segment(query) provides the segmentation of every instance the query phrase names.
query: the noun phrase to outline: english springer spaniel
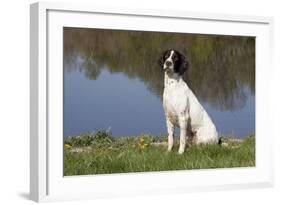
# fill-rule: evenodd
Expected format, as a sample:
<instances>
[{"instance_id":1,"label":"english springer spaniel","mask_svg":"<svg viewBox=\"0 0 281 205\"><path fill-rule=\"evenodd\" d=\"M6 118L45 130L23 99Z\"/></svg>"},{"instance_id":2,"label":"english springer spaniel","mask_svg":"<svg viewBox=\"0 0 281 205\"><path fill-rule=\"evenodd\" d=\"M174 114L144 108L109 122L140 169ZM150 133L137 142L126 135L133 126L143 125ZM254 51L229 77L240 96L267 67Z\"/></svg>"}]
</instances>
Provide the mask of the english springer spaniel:
<instances>
[{"instance_id":1,"label":"english springer spaniel","mask_svg":"<svg viewBox=\"0 0 281 205\"><path fill-rule=\"evenodd\" d=\"M175 50L166 50L160 59L159 62L162 68L165 72L164 82L163 105L166 117L168 136L168 151L172 150L174 138L174 131L175 127L180 127L180 146L178 152L180 154L184 153L186 142L186 137L191 142L196 144L203 143L218 143L218 134L215 126L211 119L199 102L196 97L182 78L182 76L189 66L189 64L184 56L179 52Z\"/></svg>"}]
</instances>

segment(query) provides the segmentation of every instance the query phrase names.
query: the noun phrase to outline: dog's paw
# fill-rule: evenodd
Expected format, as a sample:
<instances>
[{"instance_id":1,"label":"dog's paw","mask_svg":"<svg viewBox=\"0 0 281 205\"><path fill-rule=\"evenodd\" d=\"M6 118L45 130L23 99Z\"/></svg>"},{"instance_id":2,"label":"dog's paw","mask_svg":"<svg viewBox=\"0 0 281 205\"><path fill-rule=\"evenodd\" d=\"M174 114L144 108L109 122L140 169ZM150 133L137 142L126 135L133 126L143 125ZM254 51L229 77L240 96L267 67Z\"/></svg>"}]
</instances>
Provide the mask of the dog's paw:
<instances>
[{"instance_id":1,"label":"dog's paw","mask_svg":"<svg viewBox=\"0 0 281 205\"><path fill-rule=\"evenodd\" d=\"M183 154L185 150L184 151L184 147L183 150L181 147L178 152L178 154Z\"/></svg>"},{"instance_id":2,"label":"dog's paw","mask_svg":"<svg viewBox=\"0 0 281 205\"><path fill-rule=\"evenodd\" d=\"M170 146L169 144L167 151L167 152L171 152L173 147L174 146Z\"/></svg>"}]
</instances>

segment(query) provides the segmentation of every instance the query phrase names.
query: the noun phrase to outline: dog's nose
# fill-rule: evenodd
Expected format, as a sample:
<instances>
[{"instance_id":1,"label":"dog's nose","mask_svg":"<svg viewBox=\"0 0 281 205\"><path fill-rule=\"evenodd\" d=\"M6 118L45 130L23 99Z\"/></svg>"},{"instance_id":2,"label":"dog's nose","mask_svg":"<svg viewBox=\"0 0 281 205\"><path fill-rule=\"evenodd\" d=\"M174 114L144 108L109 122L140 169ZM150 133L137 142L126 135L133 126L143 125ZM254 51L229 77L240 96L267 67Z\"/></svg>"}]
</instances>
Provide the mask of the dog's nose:
<instances>
[{"instance_id":1,"label":"dog's nose","mask_svg":"<svg viewBox=\"0 0 281 205\"><path fill-rule=\"evenodd\" d=\"M170 61L166 61L165 63L167 67L170 67L172 64L172 62Z\"/></svg>"}]
</instances>

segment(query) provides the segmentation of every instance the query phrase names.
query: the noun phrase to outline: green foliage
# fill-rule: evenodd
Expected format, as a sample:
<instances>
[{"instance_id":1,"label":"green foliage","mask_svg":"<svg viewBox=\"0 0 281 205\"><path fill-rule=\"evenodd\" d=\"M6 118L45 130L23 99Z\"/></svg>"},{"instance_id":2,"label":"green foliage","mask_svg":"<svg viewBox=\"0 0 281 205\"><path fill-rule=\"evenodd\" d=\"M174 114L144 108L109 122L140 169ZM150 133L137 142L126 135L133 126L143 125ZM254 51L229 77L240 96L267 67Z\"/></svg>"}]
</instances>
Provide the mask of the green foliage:
<instances>
[{"instance_id":1,"label":"green foliage","mask_svg":"<svg viewBox=\"0 0 281 205\"><path fill-rule=\"evenodd\" d=\"M68 176L75 175L103 174L112 173L144 172L151 171L183 170L190 169L198 169L242 167L248 167L255 166L255 136L250 136L243 140L238 140L231 138L226 138L224 141L227 145L221 146L215 144L201 145L189 145L183 155L177 154L178 142L177 142L172 152L166 152L167 148L163 137L156 137L149 135L143 135L135 137L125 137L117 138L113 140L107 132L96 132L97 137L91 134L91 141L86 137L87 146L81 146L76 140L76 145L73 144L71 148L65 148L64 155L64 175ZM64 143L71 143L73 139L66 139ZM83 144L86 142L79 141ZM142 145L147 144L147 146Z\"/></svg>"},{"instance_id":2,"label":"green foliage","mask_svg":"<svg viewBox=\"0 0 281 205\"><path fill-rule=\"evenodd\" d=\"M111 134L110 130L100 130L100 131L92 133L88 133L82 134L78 136L73 137L69 137L65 139L65 144L67 144L73 146L81 146L100 145L104 145L112 143L114 140L113 136L112 138L112 132Z\"/></svg>"}]
</instances>

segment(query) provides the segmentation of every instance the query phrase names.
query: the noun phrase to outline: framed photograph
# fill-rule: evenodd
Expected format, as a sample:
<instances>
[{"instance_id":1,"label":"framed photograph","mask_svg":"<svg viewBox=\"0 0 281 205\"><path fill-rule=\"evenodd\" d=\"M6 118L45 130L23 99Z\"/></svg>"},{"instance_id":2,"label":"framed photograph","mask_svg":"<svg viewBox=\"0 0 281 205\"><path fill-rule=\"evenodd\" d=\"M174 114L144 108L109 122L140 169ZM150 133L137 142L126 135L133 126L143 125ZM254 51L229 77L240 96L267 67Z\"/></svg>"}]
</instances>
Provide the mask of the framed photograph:
<instances>
[{"instance_id":1,"label":"framed photograph","mask_svg":"<svg viewBox=\"0 0 281 205\"><path fill-rule=\"evenodd\" d=\"M273 115L263 108L270 106L269 94L272 65L272 33L273 21L271 17L242 16L182 11L166 11L112 8L97 8L93 5L50 3L36 3L31 5L30 20L31 82L30 89L31 93L30 180L30 198L35 201L45 201L153 194L273 186L273 134L269 124Z\"/></svg>"}]
</instances>

